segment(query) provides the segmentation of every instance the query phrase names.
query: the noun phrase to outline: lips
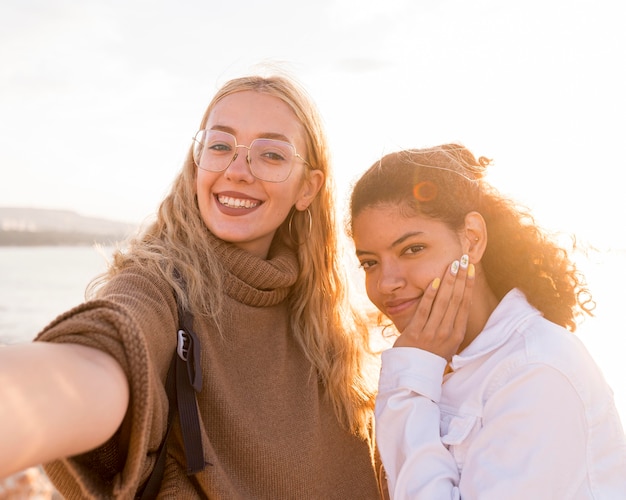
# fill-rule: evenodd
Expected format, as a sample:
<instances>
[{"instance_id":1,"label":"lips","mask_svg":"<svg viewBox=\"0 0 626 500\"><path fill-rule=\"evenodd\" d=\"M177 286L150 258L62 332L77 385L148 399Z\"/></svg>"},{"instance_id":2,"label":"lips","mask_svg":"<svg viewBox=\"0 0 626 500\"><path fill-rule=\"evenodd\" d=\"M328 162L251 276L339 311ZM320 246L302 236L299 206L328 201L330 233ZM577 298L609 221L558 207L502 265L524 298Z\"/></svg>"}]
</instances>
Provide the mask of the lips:
<instances>
[{"instance_id":1,"label":"lips","mask_svg":"<svg viewBox=\"0 0 626 500\"><path fill-rule=\"evenodd\" d=\"M264 203L262 200L250 197L242 193L236 192L221 192L213 195L213 197L216 209L222 214L229 217L239 217L251 214L260 208Z\"/></svg>"},{"instance_id":2,"label":"lips","mask_svg":"<svg viewBox=\"0 0 626 500\"><path fill-rule=\"evenodd\" d=\"M244 211L253 209L259 206L263 203L261 200L251 197L239 192L229 191L216 193L215 198L218 205L223 208L235 210L242 210Z\"/></svg>"},{"instance_id":3,"label":"lips","mask_svg":"<svg viewBox=\"0 0 626 500\"><path fill-rule=\"evenodd\" d=\"M419 301L419 298L410 297L410 298L389 300L384 303L384 310L387 315L391 317L402 313L416 305Z\"/></svg>"},{"instance_id":4,"label":"lips","mask_svg":"<svg viewBox=\"0 0 626 500\"><path fill-rule=\"evenodd\" d=\"M242 208L249 209L257 207L261 203L259 200L255 200L247 198L237 198L230 196L218 195L217 198L218 202L223 205L230 208Z\"/></svg>"}]
</instances>

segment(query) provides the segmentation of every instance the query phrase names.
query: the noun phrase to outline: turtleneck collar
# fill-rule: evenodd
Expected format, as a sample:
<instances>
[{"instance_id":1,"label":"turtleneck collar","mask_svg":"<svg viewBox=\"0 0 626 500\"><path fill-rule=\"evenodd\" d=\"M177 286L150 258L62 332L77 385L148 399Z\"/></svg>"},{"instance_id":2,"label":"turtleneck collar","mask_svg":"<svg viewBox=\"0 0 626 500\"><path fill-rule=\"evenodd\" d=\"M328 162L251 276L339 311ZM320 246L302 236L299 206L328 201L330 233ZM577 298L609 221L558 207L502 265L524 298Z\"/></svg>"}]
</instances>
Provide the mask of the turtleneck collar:
<instances>
[{"instance_id":1,"label":"turtleneck collar","mask_svg":"<svg viewBox=\"0 0 626 500\"><path fill-rule=\"evenodd\" d=\"M296 281L299 270L298 260L295 253L284 245L275 243L273 244L267 259L262 259L230 243L225 242L211 235L215 245L216 257L220 259L223 264L225 272L224 291L230 297L238 301L251 306L260 307L276 305L285 299Z\"/></svg>"}]
</instances>

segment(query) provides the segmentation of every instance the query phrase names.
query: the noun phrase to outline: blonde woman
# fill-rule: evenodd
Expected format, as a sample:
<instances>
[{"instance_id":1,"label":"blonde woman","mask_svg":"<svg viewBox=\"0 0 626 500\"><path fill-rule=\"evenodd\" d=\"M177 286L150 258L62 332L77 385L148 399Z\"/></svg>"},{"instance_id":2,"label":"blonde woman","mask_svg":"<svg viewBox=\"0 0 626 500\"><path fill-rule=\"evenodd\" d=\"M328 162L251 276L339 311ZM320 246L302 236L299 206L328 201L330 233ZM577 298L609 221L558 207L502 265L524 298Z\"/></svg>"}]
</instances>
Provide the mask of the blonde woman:
<instances>
[{"instance_id":1,"label":"blonde woman","mask_svg":"<svg viewBox=\"0 0 626 500\"><path fill-rule=\"evenodd\" d=\"M347 304L338 255L331 176L326 142L316 109L300 86L283 77L246 77L227 82L216 94L205 113L181 171L159 210L157 220L133 240L126 252L118 252L108 273L92 289L92 299L59 317L40 334L34 344L0 349L0 476L42 461L55 486L68 498L130 498L140 493L159 463L164 463L161 482L144 496L167 495L177 498L379 498L371 435L373 392L366 377L367 333ZM190 409L182 403L168 404L168 367L175 351L186 367L175 375L185 377L193 395Z\"/></svg>"}]
</instances>

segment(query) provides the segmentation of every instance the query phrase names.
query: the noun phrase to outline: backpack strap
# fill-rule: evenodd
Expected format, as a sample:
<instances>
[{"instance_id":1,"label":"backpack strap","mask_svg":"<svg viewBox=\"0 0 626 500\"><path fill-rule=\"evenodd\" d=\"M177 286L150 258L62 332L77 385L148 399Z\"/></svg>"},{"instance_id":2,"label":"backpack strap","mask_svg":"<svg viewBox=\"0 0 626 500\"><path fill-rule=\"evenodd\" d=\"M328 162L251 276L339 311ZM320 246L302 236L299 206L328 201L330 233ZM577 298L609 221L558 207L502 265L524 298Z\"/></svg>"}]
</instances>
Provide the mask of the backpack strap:
<instances>
[{"instance_id":1,"label":"backpack strap","mask_svg":"<svg viewBox=\"0 0 626 500\"><path fill-rule=\"evenodd\" d=\"M171 431L174 411L178 410L183 439L188 476L197 473L212 463L204 461L204 453L197 406L196 395L202 389L202 371L200 363L200 343L197 336L193 330L193 315L178 303L179 329L177 333L177 347L172 357L168 371L165 387L168 398L169 407L166 433L159 447L157 461L146 483L136 496L137 499L148 500L155 499L160 489L165 467L165 460L167 453L167 441Z\"/></svg>"},{"instance_id":2,"label":"backpack strap","mask_svg":"<svg viewBox=\"0 0 626 500\"><path fill-rule=\"evenodd\" d=\"M194 474L204 469L207 464L204 459L204 452L202 442L196 397L196 393L202 389L202 372L200 364L200 343L192 328L193 320L192 314L185 310L182 314L180 323L182 327L178 332L178 344L176 356L176 381L177 403L182 432L188 475ZM179 317L181 310L179 306Z\"/></svg>"}]
</instances>

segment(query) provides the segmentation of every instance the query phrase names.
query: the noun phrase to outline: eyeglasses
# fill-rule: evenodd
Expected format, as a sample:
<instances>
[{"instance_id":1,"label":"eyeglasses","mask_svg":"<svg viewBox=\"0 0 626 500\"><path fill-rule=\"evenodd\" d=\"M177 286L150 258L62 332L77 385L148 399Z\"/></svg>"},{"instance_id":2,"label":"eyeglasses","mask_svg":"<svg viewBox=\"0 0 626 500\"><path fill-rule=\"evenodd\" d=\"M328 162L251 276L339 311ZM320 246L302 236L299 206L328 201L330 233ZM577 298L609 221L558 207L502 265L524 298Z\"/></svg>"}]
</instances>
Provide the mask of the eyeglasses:
<instances>
[{"instance_id":1,"label":"eyeglasses","mask_svg":"<svg viewBox=\"0 0 626 500\"><path fill-rule=\"evenodd\" d=\"M289 176L297 158L308 164L296 151L292 144L280 140L260 138L253 140L250 146L238 145L236 139L232 134L223 131L203 129L198 131L194 138L193 158L197 168L213 172L221 172L227 169L239 154L236 148L244 148L248 149L246 158L252 175L260 180L277 183L285 181Z\"/></svg>"}]
</instances>

